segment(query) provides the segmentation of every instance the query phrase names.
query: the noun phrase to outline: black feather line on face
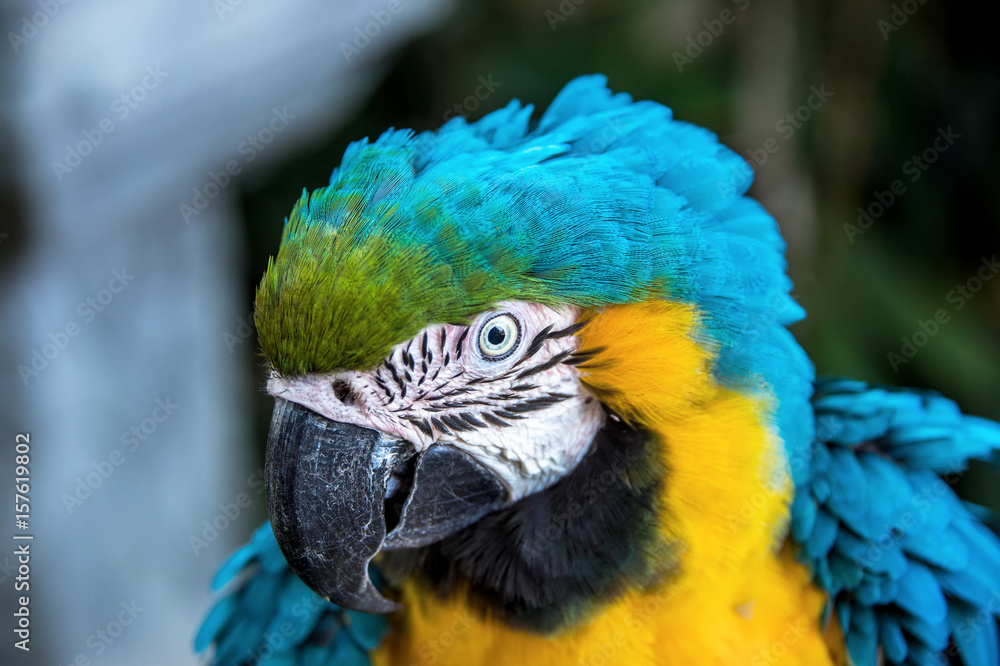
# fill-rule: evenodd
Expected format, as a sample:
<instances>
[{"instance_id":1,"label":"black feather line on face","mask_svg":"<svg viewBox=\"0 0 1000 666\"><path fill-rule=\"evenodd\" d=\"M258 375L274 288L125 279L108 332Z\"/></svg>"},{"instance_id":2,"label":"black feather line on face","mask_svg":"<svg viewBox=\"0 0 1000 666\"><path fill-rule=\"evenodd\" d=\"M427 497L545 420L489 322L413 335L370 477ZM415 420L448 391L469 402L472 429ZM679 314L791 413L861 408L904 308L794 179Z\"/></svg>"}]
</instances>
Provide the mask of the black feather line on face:
<instances>
[{"instance_id":1,"label":"black feather line on face","mask_svg":"<svg viewBox=\"0 0 1000 666\"><path fill-rule=\"evenodd\" d=\"M473 399L468 400L450 401L441 404L442 407L452 409L471 406L489 406L492 404L483 400Z\"/></svg>"},{"instance_id":2,"label":"black feather line on face","mask_svg":"<svg viewBox=\"0 0 1000 666\"><path fill-rule=\"evenodd\" d=\"M551 324L541 330L535 337L534 337L522 356L514 365L516 366L525 361L539 351L546 340L548 335L552 328Z\"/></svg>"},{"instance_id":3,"label":"black feather line on face","mask_svg":"<svg viewBox=\"0 0 1000 666\"><path fill-rule=\"evenodd\" d=\"M451 434L451 430L443 423L439 417L431 417L430 421L435 428L440 432L444 434Z\"/></svg>"},{"instance_id":4,"label":"black feather line on face","mask_svg":"<svg viewBox=\"0 0 1000 666\"><path fill-rule=\"evenodd\" d=\"M438 418L454 431L463 432L472 430L473 428L465 423L457 416L449 414L443 414Z\"/></svg>"},{"instance_id":5,"label":"black feather line on face","mask_svg":"<svg viewBox=\"0 0 1000 666\"><path fill-rule=\"evenodd\" d=\"M445 540L424 548L384 553L385 572L397 583L414 575L446 600L466 588L471 602L482 613L533 633L549 634L581 621L602 604L612 602L631 589L644 588L664 578L676 569L677 549L663 542L657 527L665 512L660 499L668 474L659 452L660 445L651 432L631 427L610 417L577 467L552 486L493 513ZM493 424L494 415L480 414Z\"/></svg>"},{"instance_id":6,"label":"black feather line on face","mask_svg":"<svg viewBox=\"0 0 1000 666\"><path fill-rule=\"evenodd\" d=\"M394 394L388 387L379 375L376 375L374 380L377 386L385 393L388 398L390 403L394 398Z\"/></svg>"},{"instance_id":7,"label":"black feather line on face","mask_svg":"<svg viewBox=\"0 0 1000 666\"><path fill-rule=\"evenodd\" d=\"M430 423L418 417L404 416L403 418L414 425L426 435L429 437L433 435L432 427Z\"/></svg>"},{"instance_id":8,"label":"black feather line on face","mask_svg":"<svg viewBox=\"0 0 1000 666\"><path fill-rule=\"evenodd\" d=\"M493 413L505 419L516 420L520 420L526 418L524 416L501 409L496 411Z\"/></svg>"},{"instance_id":9,"label":"black feather line on face","mask_svg":"<svg viewBox=\"0 0 1000 666\"><path fill-rule=\"evenodd\" d=\"M552 333L547 336L548 339L557 339L573 335L586 326L587 322L577 322L565 328Z\"/></svg>"},{"instance_id":10,"label":"black feather line on face","mask_svg":"<svg viewBox=\"0 0 1000 666\"><path fill-rule=\"evenodd\" d=\"M514 365L515 368L538 352L547 340L553 340L567 337L574 334L584 327L585 323L579 322L551 333L552 325L547 326L534 337L523 355Z\"/></svg>"},{"instance_id":11,"label":"black feather line on face","mask_svg":"<svg viewBox=\"0 0 1000 666\"><path fill-rule=\"evenodd\" d=\"M567 350L559 353L550 358L544 362L526 369L517 375L517 379L521 379L544 371L549 369L561 362L571 355L571 351Z\"/></svg>"},{"instance_id":12,"label":"black feather line on face","mask_svg":"<svg viewBox=\"0 0 1000 666\"><path fill-rule=\"evenodd\" d=\"M569 358L561 362L567 365L578 365L586 362L592 359L595 355L599 354L605 350L605 347L601 347L579 350L572 353Z\"/></svg>"},{"instance_id":13,"label":"black feather line on face","mask_svg":"<svg viewBox=\"0 0 1000 666\"><path fill-rule=\"evenodd\" d=\"M383 365L389 372L393 380L396 384L398 388L403 389L404 386L395 368L392 364L388 358L383 363Z\"/></svg>"},{"instance_id":14,"label":"black feather line on face","mask_svg":"<svg viewBox=\"0 0 1000 666\"><path fill-rule=\"evenodd\" d=\"M462 354L462 345L470 331L469 327L466 327L461 334L458 339L456 343L455 348L456 359L460 359Z\"/></svg>"},{"instance_id":15,"label":"black feather line on face","mask_svg":"<svg viewBox=\"0 0 1000 666\"><path fill-rule=\"evenodd\" d=\"M464 412L457 415L469 425L476 428L484 428L488 426L476 417L477 416L469 412Z\"/></svg>"},{"instance_id":16,"label":"black feather line on face","mask_svg":"<svg viewBox=\"0 0 1000 666\"><path fill-rule=\"evenodd\" d=\"M498 427L511 427L511 424L505 422L499 418L488 412L481 413L483 419L489 423Z\"/></svg>"},{"instance_id":17,"label":"black feather line on face","mask_svg":"<svg viewBox=\"0 0 1000 666\"><path fill-rule=\"evenodd\" d=\"M574 396L564 394L551 394L535 398L511 405L505 405L504 410L508 412L518 413L518 414L542 409L567 399Z\"/></svg>"}]
</instances>

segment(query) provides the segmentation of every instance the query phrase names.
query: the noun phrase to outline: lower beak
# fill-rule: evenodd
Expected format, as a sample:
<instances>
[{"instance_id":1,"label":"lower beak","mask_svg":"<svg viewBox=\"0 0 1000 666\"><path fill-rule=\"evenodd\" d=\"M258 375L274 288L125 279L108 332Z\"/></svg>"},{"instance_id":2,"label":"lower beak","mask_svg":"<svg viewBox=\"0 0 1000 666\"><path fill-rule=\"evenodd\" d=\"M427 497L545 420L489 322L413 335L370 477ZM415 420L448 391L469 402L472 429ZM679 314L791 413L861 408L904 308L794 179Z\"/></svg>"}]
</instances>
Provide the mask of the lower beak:
<instances>
[{"instance_id":1,"label":"lower beak","mask_svg":"<svg viewBox=\"0 0 1000 666\"><path fill-rule=\"evenodd\" d=\"M508 503L508 492L499 478L465 453L449 445L434 444L418 456L411 444L360 426L333 422L298 404L276 399L267 445L265 469L269 514L274 534L289 565L310 588L329 601L352 610L382 613L398 610L400 606L382 597L368 576L368 565L379 550L418 547L433 543L477 521L482 516ZM408 493L397 520L387 536L386 507L400 492Z\"/></svg>"}]
</instances>

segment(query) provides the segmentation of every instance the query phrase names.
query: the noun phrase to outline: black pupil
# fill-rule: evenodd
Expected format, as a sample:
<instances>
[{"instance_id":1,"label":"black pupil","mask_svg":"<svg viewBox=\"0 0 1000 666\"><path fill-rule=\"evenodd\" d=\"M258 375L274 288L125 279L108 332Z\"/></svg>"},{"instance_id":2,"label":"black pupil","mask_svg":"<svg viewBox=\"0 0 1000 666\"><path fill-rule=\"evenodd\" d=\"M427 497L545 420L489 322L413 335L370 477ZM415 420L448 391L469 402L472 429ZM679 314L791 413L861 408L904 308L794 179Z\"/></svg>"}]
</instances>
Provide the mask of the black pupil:
<instances>
[{"instance_id":1,"label":"black pupil","mask_svg":"<svg viewBox=\"0 0 1000 666\"><path fill-rule=\"evenodd\" d=\"M498 326L494 326L487 332L487 340L491 345L498 346L503 343L506 337L506 333L504 329Z\"/></svg>"}]
</instances>

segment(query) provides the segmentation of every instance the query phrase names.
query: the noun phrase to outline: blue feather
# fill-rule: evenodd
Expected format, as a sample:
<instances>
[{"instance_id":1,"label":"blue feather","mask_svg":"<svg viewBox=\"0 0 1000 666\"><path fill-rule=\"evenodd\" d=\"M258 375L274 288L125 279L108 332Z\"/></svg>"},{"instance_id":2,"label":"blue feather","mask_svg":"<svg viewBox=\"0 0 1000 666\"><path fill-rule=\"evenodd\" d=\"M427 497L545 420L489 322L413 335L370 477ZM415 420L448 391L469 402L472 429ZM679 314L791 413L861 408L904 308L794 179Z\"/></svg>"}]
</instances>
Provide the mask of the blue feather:
<instances>
[{"instance_id":1,"label":"blue feather","mask_svg":"<svg viewBox=\"0 0 1000 666\"><path fill-rule=\"evenodd\" d=\"M384 616L343 610L319 597L291 572L274 538L269 524L265 524L255 532L250 542L236 553L224 564L215 580L219 585L225 585L245 570L254 574L244 578L235 591L219 601L208 614L195 638L195 649L201 653L214 644L213 663L219 666L236 666L248 663L273 666L312 664L353 664L369 666L369 652L378 646L386 632L388 622Z\"/></svg>"},{"instance_id":2,"label":"blue feather","mask_svg":"<svg viewBox=\"0 0 1000 666\"><path fill-rule=\"evenodd\" d=\"M836 519L825 510L819 509L814 528L807 541L803 545L808 557L817 558L825 557L830 551L837 537L838 525Z\"/></svg>"},{"instance_id":3,"label":"blue feather","mask_svg":"<svg viewBox=\"0 0 1000 666\"><path fill-rule=\"evenodd\" d=\"M928 568L916 561L911 561L900 582L900 590L896 603L903 609L933 624L943 622L947 614L947 602L934 575Z\"/></svg>"},{"instance_id":4,"label":"blue feather","mask_svg":"<svg viewBox=\"0 0 1000 666\"><path fill-rule=\"evenodd\" d=\"M1000 664L1000 642L997 631L996 621L992 613L984 612L982 607L958 602L949 607L949 622L952 632L952 638L961 653L966 664ZM995 600L1000 603L1000 597Z\"/></svg>"},{"instance_id":5,"label":"blue feather","mask_svg":"<svg viewBox=\"0 0 1000 666\"><path fill-rule=\"evenodd\" d=\"M856 606L852 612L851 620L852 620L851 630L846 637L846 641L849 653L856 664L875 664L877 653L877 632L876 617L869 606Z\"/></svg>"},{"instance_id":6,"label":"blue feather","mask_svg":"<svg viewBox=\"0 0 1000 666\"><path fill-rule=\"evenodd\" d=\"M885 651L887 659L893 663L900 664L906 659L908 650L907 646L907 642L902 629L897 620L887 614L882 614L878 617L879 633L879 642Z\"/></svg>"},{"instance_id":7,"label":"blue feather","mask_svg":"<svg viewBox=\"0 0 1000 666\"><path fill-rule=\"evenodd\" d=\"M998 663L995 618L1000 600L1000 542L968 509L939 475L964 470L970 458L992 459L1000 442L1000 425L974 417L964 416L952 402L934 393L871 386L854 380L826 379L817 382L814 397L818 439L792 509L792 533L817 583L828 591L845 633L849 652L855 664L875 664L874 644L880 645L890 663L938 664L951 637L967 666L993 666ZM825 552L831 531L836 531L835 548ZM878 627L878 643L872 639L873 625Z\"/></svg>"}]
</instances>

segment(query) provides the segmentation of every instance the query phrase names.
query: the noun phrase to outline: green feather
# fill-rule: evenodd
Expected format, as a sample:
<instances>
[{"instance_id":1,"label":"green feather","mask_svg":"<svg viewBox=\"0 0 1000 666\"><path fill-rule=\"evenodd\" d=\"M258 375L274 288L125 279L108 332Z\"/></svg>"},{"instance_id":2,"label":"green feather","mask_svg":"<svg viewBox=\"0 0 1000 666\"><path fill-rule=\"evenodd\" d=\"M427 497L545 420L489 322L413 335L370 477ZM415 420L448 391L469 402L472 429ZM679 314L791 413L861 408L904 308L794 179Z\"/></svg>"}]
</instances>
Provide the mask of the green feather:
<instances>
[{"instance_id":1,"label":"green feather","mask_svg":"<svg viewBox=\"0 0 1000 666\"><path fill-rule=\"evenodd\" d=\"M257 294L255 320L262 348L277 371L287 375L373 367L386 356L392 346L413 336L430 323L463 323L497 301L516 298L531 292L524 281L500 279L502 275L518 275L516 258L509 256L488 257L494 265L504 265L503 270L487 270L479 255L449 223L437 222L439 230L432 246L413 239L403 243L392 231L399 207L368 202L353 194L334 196L325 187L298 201L284 230L282 243L276 258L272 258ZM424 214L443 217L444 213L429 207ZM337 225L316 220L339 219ZM535 300L547 300L538 292Z\"/></svg>"}]
</instances>

